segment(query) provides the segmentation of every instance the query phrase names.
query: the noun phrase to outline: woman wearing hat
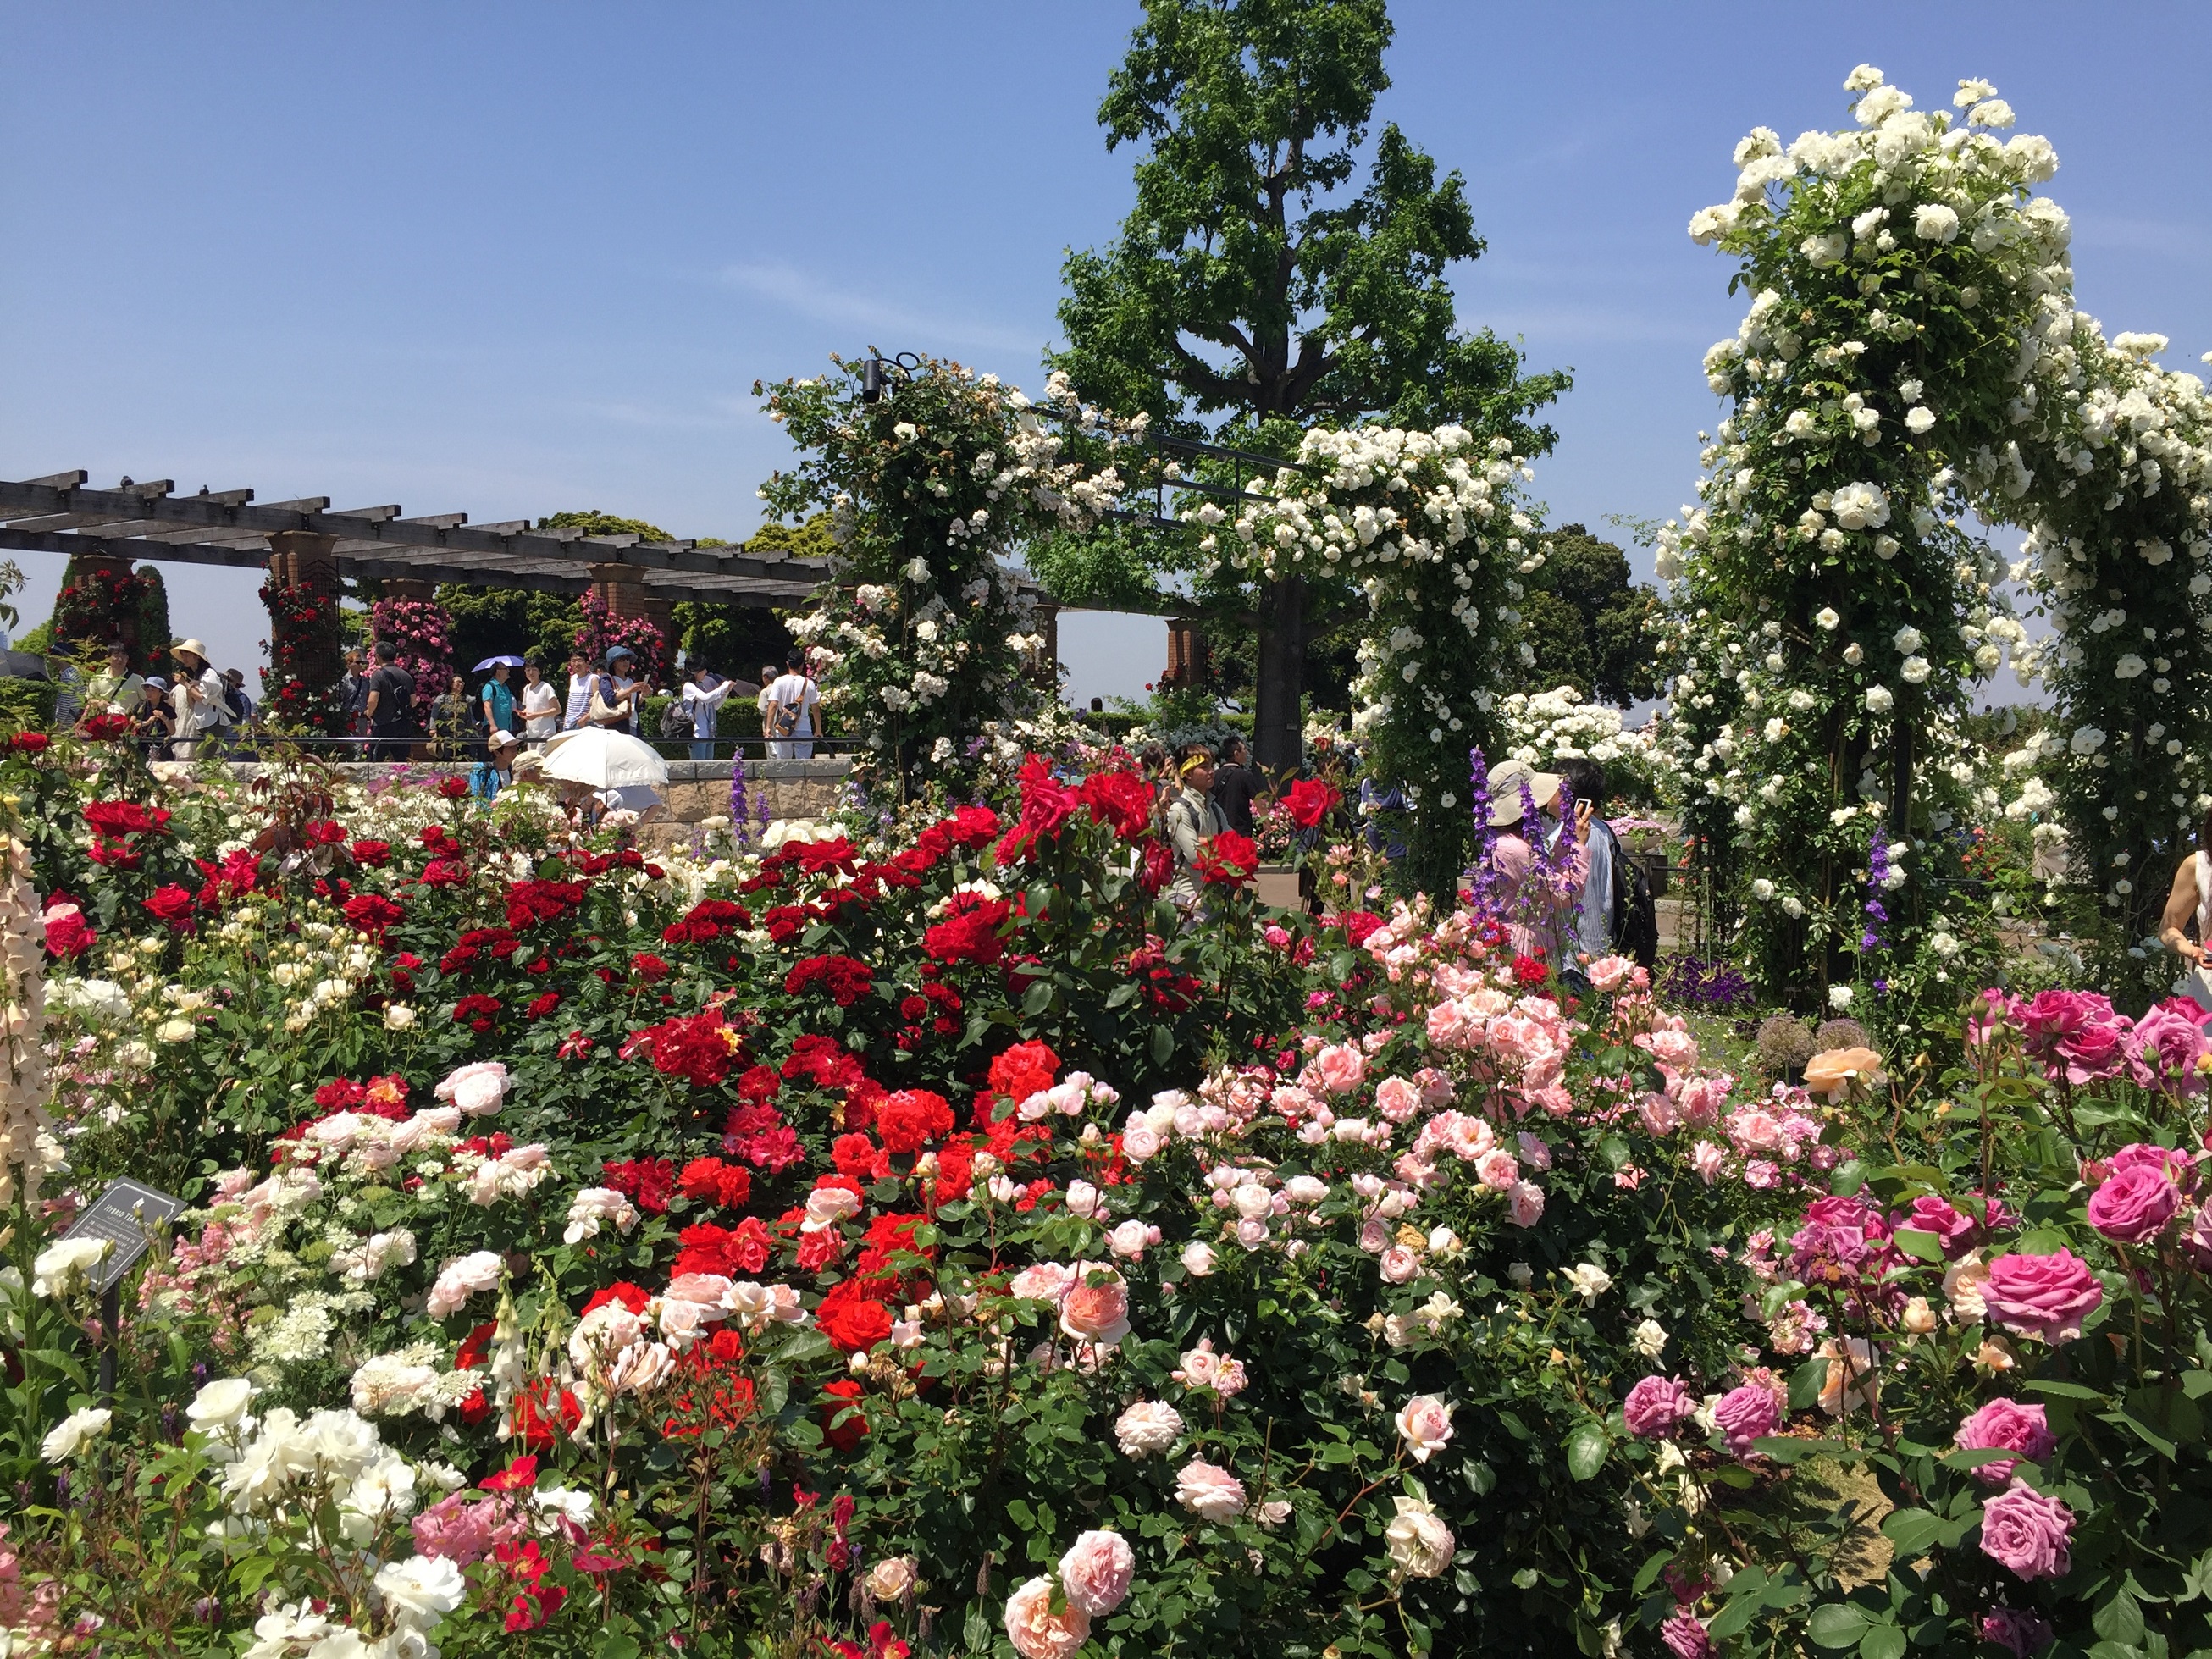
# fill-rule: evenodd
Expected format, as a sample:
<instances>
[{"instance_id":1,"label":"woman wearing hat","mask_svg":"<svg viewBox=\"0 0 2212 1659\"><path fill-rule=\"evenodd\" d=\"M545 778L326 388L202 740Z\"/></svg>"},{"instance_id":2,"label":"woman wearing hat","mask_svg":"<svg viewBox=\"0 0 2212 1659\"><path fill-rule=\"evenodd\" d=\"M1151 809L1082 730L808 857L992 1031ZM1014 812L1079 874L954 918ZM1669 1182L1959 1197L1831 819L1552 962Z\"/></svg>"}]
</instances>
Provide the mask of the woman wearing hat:
<instances>
[{"instance_id":1,"label":"woman wearing hat","mask_svg":"<svg viewBox=\"0 0 2212 1659\"><path fill-rule=\"evenodd\" d=\"M605 672L593 677L585 723L605 728L635 732L639 702L647 688L629 676L635 663L635 654L626 647L617 646L605 653Z\"/></svg>"},{"instance_id":2,"label":"woman wearing hat","mask_svg":"<svg viewBox=\"0 0 2212 1659\"><path fill-rule=\"evenodd\" d=\"M171 648L178 668L171 696L175 738L171 750L179 762L208 757L222 729L229 726L231 718L222 678L210 663L204 645L196 639L185 639Z\"/></svg>"},{"instance_id":3,"label":"woman wearing hat","mask_svg":"<svg viewBox=\"0 0 2212 1659\"><path fill-rule=\"evenodd\" d=\"M1558 815L1562 779L1557 774L1537 772L1519 759L1508 759L1489 774L1490 828L1501 832L1492 841L1489 860L1500 913L1507 921L1514 951L1559 969L1573 966L1574 920L1583 878L1583 848L1589 834L1590 808L1588 803L1577 803L1572 844L1561 847L1563 828ZM1523 833L1527 805L1532 800L1537 814L1537 835L1547 856L1546 868L1539 869L1539 851Z\"/></svg>"},{"instance_id":4,"label":"woman wearing hat","mask_svg":"<svg viewBox=\"0 0 2212 1659\"><path fill-rule=\"evenodd\" d=\"M143 757L149 762L167 759L174 727L168 705L169 687L167 680L158 675L148 677L142 684L137 705L127 711L133 718L134 728Z\"/></svg>"}]
</instances>

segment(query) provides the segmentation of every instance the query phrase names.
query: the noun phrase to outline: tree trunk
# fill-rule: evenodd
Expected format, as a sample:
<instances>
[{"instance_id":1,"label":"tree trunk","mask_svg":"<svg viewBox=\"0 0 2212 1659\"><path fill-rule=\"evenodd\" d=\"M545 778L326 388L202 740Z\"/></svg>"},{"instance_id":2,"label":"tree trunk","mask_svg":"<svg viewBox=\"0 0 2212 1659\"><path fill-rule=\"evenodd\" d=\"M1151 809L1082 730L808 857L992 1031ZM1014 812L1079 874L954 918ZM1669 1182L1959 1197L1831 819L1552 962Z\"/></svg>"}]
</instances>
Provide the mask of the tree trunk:
<instances>
[{"instance_id":1,"label":"tree trunk","mask_svg":"<svg viewBox=\"0 0 2212 1659\"><path fill-rule=\"evenodd\" d=\"M1253 750L1255 763L1271 780L1295 772L1302 759L1302 695L1306 641L1303 578L1291 577L1273 585L1261 594Z\"/></svg>"}]
</instances>

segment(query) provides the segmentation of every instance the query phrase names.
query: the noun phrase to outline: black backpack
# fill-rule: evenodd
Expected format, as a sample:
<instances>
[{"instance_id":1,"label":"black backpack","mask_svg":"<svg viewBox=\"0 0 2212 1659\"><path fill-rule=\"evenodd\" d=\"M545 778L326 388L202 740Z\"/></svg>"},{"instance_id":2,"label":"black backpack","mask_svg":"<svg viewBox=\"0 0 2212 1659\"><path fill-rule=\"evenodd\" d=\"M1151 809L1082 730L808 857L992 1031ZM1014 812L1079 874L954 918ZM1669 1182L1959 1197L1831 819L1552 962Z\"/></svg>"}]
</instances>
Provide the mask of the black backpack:
<instances>
[{"instance_id":1,"label":"black backpack","mask_svg":"<svg viewBox=\"0 0 2212 1659\"><path fill-rule=\"evenodd\" d=\"M1610 933L1616 948L1648 970L1654 966L1658 951L1658 933L1655 898L1642 867L1627 855L1617 837L1608 834L1615 911Z\"/></svg>"}]
</instances>

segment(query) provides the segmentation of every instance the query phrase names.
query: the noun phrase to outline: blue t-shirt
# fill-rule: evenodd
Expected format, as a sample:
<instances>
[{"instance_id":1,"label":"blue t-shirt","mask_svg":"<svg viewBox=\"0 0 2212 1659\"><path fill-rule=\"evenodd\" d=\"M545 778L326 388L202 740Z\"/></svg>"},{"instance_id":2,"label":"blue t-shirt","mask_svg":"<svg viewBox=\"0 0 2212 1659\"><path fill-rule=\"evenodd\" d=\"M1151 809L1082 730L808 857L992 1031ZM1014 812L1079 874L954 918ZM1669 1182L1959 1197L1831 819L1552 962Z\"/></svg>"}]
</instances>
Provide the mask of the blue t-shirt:
<instances>
[{"instance_id":1,"label":"blue t-shirt","mask_svg":"<svg viewBox=\"0 0 2212 1659\"><path fill-rule=\"evenodd\" d=\"M513 732L520 731L515 714L515 700L507 683L494 679L487 681L479 695L480 702L488 700L490 705L491 728Z\"/></svg>"}]
</instances>

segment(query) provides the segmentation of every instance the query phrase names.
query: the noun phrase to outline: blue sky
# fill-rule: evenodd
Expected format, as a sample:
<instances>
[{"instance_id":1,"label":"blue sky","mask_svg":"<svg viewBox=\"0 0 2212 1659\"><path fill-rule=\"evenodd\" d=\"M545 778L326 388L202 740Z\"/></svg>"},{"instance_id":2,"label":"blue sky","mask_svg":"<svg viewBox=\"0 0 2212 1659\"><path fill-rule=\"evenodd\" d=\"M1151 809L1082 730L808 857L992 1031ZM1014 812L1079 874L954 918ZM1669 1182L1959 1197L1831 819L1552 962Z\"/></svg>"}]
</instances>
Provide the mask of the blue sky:
<instances>
[{"instance_id":1,"label":"blue sky","mask_svg":"<svg viewBox=\"0 0 2212 1659\"><path fill-rule=\"evenodd\" d=\"M0 4L12 68L0 124L0 477L85 467L104 485L124 474L225 488L499 520L588 506L651 519L682 536L744 535L758 521L755 487L787 452L750 388L866 345L946 353L1034 387L1054 325L1062 249L1107 240L1129 204L1129 155L1106 153L1094 111L1137 14L1130 4ZM1488 255L1456 275L1463 320L1522 338L1531 364L1576 371L1537 488L1558 522L1673 513L1695 482L1697 432L1718 418L1698 360L1739 316L1725 262L1686 240L1689 214L1730 190L1729 149L1754 124L1794 134L1844 119L1844 75L1870 60L1928 106L1945 105L1960 76L1985 75L2063 158L2050 191L2075 217L2080 299L2108 325L2170 334L2173 367L2212 347L2211 8L2157 4L1547 5L1510 7L1403 3L1381 113L1466 180ZM226 663L257 661L264 625L252 574L170 568L174 618ZM1062 639L1076 696L1133 691L1162 665L1164 629L1143 619L1070 618ZM49 607L59 559L27 554L27 623Z\"/></svg>"}]
</instances>

